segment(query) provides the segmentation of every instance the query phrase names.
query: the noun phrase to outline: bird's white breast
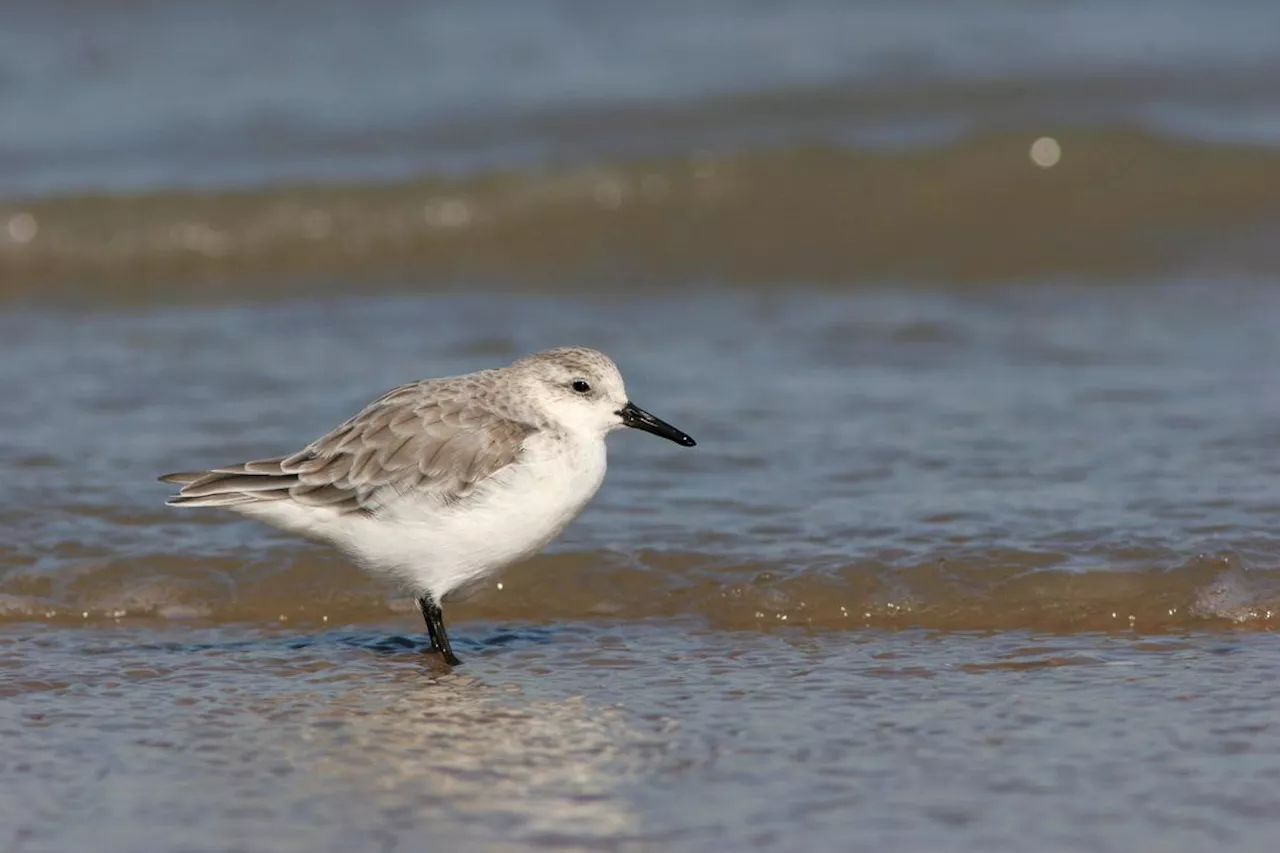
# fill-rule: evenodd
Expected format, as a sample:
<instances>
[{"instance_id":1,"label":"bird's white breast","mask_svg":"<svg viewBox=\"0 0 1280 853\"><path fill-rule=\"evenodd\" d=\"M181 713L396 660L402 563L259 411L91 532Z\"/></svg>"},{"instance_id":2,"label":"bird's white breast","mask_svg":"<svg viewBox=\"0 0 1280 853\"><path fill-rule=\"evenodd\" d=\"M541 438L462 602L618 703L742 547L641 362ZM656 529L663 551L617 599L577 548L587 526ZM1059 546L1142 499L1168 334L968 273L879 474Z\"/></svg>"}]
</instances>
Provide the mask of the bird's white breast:
<instances>
[{"instance_id":1,"label":"bird's white breast","mask_svg":"<svg viewBox=\"0 0 1280 853\"><path fill-rule=\"evenodd\" d=\"M606 468L606 449L602 438L585 438L569 434L536 433L527 440L521 458L486 481L470 496L457 504L445 506L431 499L407 496L373 519L354 519L339 544L354 553L367 567L392 573L439 599L541 549L557 536L582 510L602 483Z\"/></svg>"}]
</instances>

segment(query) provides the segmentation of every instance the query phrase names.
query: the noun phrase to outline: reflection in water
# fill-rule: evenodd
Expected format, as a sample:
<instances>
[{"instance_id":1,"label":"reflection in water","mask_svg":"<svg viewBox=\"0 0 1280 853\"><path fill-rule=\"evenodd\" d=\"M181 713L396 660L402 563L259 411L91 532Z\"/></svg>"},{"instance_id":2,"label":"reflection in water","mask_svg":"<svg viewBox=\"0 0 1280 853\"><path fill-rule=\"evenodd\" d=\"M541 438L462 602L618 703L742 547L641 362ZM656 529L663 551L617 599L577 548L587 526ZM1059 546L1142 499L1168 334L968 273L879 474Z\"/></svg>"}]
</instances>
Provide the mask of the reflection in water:
<instances>
[{"instance_id":1,"label":"reflection in water","mask_svg":"<svg viewBox=\"0 0 1280 853\"><path fill-rule=\"evenodd\" d=\"M86 797L111 809L117 822L104 829L125 849L163 828L167 840L176 824L222 822L235 834L277 836L272 827L290 826L280 849L334 849L334 838L368 841L418 827L433 845L452 838L570 838L580 843L634 834L635 818L617 792L652 770L644 737L618 708L598 707L580 697L525 699L519 687L497 687L429 668L422 647L372 636L328 635L319 642L283 637L239 639L217 632L195 632L195 639L158 643L125 633L69 632L33 638L10 634L0 646L0 694L6 695L5 726L20 739L8 756L29 782L5 805L2 823L34 838L54 838L61 843L97 837L101 812L78 812L73 805ZM109 780L109 797L98 786L99 780Z\"/></svg>"},{"instance_id":2,"label":"reflection in water","mask_svg":"<svg viewBox=\"0 0 1280 853\"><path fill-rule=\"evenodd\" d=\"M0 776L0 824L21 850L249 849L270 851L564 849L658 849L679 851L907 848L966 851L1048 849L1268 850L1277 827L1280 741L1271 721L1279 650L1272 634L1186 636L1155 641L1106 635L932 634L904 631L824 634L705 631L672 622L631 625L624 635L584 629L555 643L506 641L472 655L468 677L424 666L422 647L375 633L255 633L249 628L0 630L0 729L6 744Z\"/></svg>"},{"instance_id":3,"label":"reflection in water","mask_svg":"<svg viewBox=\"0 0 1280 853\"><path fill-rule=\"evenodd\" d=\"M424 685L417 673L400 678L373 696L362 686L353 686L312 722L306 746L320 790L331 789L337 779L344 788L378 791L383 813L405 812L414 823L501 828L503 833L533 838L565 837L580 842L628 836L636 831L636 816L628 811L615 790L640 775L647 763L622 710L594 708L584 698L522 702L517 691L494 690L464 676L452 676Z\"/></svg>"}]
</instances>

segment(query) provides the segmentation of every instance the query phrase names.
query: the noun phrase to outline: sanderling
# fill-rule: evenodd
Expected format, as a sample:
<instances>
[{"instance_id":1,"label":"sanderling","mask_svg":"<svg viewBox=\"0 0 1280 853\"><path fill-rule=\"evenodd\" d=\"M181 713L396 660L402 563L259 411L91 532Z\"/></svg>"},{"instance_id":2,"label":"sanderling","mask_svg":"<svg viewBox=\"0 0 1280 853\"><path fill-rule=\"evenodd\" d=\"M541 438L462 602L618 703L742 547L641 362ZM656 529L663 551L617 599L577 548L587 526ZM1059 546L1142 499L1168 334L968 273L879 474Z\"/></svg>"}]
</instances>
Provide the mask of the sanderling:
<instances>
[{"instance_id":1,"label":"sanderling","mask_svg":"<svg viewBox=\"0 0 1280 853\"><path fill-rule=\"evenodd\" d=\"M618 367L604 354L587 348L565 347L533 354L504 367L458 376L410 383L393 389L347 421L295 454L195 472L167 474L160 480L183 485L169 505L227 508L289 531L336 545L369 571L397 578L413 589L433 646L450 666L460 663L450 646L440 605L452 593L459 597L502 568L545 547L578 515L601 485L606 469L605 435L619 426L639 428L691 448L694 439L629 402Z\"/></svg>"}]
</instances>

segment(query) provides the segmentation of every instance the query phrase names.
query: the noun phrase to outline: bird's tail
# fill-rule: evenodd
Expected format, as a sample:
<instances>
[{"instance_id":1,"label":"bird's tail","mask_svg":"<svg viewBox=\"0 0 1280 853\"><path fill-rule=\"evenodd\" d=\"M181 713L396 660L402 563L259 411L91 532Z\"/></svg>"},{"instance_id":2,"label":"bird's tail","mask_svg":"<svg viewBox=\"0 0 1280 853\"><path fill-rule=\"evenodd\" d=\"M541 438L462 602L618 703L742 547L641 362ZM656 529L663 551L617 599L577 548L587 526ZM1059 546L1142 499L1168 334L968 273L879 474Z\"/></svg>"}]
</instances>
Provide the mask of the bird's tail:
<instances>
[{"instance_id":1,"label":"bird's tail","mask_svg":"<svg viewBox=\"0 0 1280 853\"><path fill-rule=\"evenodd\" d=\"M179 492L166 501L167 505L196 507L226 507L288 498L290 488L298 484L297 474L283 472L281 464L287 457L272 458L196 472L178 472L160 476L159 481L181 485Z\"/></svg>"}]
</instances>

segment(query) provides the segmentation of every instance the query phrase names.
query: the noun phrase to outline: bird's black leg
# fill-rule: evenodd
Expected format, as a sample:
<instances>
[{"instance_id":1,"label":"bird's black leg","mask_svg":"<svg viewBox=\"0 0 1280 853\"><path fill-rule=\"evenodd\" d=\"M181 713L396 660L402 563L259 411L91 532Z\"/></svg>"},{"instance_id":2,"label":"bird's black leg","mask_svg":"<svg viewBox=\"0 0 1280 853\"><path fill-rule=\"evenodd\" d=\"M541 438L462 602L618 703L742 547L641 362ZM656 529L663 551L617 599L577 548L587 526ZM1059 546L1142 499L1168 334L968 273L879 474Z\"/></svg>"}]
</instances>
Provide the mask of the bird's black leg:
<instances>
[{"instance_id":1,"label":"bird's black leg","mask_svg":"<svg viewBox=\"0 0 1280 853\"><path fill-rule=\"evenodd\" d=\"M433 599L429 596L425 596L417 598L417 603L422 614L427 627L432 651L438 651L440 647L436 635L435 626L433 623L431 613L435 605Z\"/></svg>"},{"instance_id":2,"label":"bird's black leg","mask_svg":"<svg viewBox=\"0 0 1280 853\"><path fill-rule=\"evenodd\" d=\"M440 651L445 662L451 666L461 665L461 661L453 653L444 624L442 610L431 595L426 595L416 600L426 623L433 651Z\"/></svg>"}]
</instances>

